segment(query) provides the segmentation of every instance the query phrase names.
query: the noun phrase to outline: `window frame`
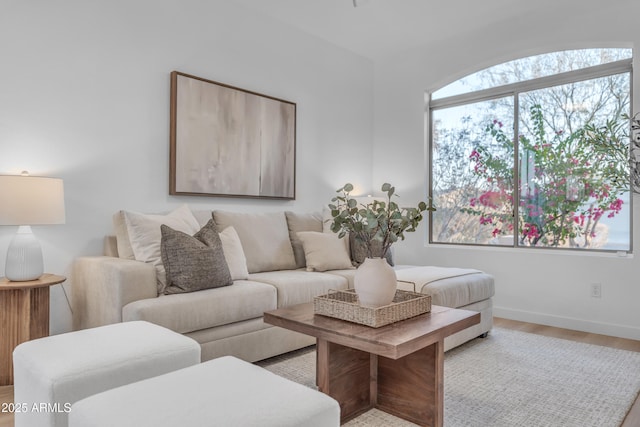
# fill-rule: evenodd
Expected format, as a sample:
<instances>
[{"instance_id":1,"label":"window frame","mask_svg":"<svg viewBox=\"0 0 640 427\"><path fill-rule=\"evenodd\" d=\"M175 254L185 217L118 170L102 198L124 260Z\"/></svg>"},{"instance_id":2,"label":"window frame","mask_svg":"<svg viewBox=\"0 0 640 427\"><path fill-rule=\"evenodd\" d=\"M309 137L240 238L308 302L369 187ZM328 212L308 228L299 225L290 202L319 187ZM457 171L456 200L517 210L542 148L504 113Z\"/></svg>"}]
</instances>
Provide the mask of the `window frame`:
<instances>
[{"instance_id":1,"label":"window frame","mask_svg":"<svg viewBox=\"0 0 640 427\"><path fill-rule=\"evenodd\" d=\"M519 98L521 93L621 74L629 73L629 112L632 116L633 106L633 57L603 64L523 81L436 99L431 98L431 92L427 94L426 116L428 117L427 129L428 163L428 192L429 200L433 200L433 131L433 112L438 110L495 99L507 97L513 97L514 112L514 135L519 135ZM514 232L513 241L510 246L505 244L497 245L474 243L464 243L438 242L433 240L433 212L429 212L428 243L435 245L449 245L459 247L469 246L512 249L549 250L557 250L565 252L592 253L633 253L633 187L630 173L629 186L629 249L625 251L618 251L611 249L587 249L527 246L518 245L518 234ZM514 177L520 177L519 158L519 144L514 144ZM519 229L518 203L513 203L514 230ZM513 200L520 200L520 185L514 185ZM632 143L630 140L629 145L629 160L631 155ZM629 135L631 135L631 123L629 123Z\"/></svg>"}]
</instances>

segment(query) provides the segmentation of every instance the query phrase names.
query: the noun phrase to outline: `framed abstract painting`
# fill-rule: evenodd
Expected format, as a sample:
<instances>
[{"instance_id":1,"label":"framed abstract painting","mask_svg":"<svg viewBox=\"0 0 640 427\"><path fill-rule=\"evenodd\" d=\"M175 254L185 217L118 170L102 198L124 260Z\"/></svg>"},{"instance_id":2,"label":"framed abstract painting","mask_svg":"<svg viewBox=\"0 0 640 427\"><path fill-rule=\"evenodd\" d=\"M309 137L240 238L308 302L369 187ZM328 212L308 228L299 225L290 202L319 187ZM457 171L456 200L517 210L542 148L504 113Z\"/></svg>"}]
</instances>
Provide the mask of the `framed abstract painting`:
<instances>
[{"instance_id":1,"label":"framed abstract painting","mask_svg":"<svg viewBox=\"0 0 640 427\"><path fill-rule=\"evenodd\" d=\"M182 73L173 70L171 74L170 137L170 194L281 199L295 199L296 119L296 104L291 102Z\"/></svg>"}]
</instances>

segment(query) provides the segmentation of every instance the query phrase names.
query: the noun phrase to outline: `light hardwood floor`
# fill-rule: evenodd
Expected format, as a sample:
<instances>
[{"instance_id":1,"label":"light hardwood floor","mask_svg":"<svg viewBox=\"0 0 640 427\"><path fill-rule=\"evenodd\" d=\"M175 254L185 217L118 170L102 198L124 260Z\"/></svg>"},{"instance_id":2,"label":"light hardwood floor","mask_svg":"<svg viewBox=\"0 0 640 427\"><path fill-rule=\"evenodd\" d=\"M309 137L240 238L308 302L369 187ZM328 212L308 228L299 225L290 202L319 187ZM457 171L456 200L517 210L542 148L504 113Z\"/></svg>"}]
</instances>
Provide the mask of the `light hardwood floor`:
<instances>
[{"instance_id":1,"label":"light hardwood floor","mask_svg":"<svg viewBox=\"0 0 640 427\"><path fill-rule=\"evenodd\" d=\"M499 327L522 331L547 336L565 339L632 351L640 352L640 341L632 340L576 331L522 322L499 318L494 318L494 324ZM627 416L621 427L635 427L640 426L640 397L639 395ZM13 402L13 386L2 386L0 389L0 403ZM14 425L12 414L0 413L0 427L13 427Z\"/></svg>"}]
</instances>

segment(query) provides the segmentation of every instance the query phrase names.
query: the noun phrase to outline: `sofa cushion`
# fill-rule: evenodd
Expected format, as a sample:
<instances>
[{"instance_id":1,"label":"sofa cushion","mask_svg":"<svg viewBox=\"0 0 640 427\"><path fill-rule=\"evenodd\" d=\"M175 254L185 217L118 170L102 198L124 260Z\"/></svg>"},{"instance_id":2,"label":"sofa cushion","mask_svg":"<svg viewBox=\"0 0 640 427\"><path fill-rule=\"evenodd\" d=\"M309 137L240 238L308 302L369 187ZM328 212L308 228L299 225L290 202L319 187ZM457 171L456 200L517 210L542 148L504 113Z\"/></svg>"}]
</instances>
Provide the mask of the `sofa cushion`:
<instances>
[{"instance_id":1,"label":"sofa cushion","mask_svg":"<svg viewBox=\"0 0 640 427\"><path fill-rule=\"evenodd\" d=\"M290 239L286 220L284 212L266 213L240 213L216 210L213 215L219 231L221 231L230 226L234 227L241 241L247 261L247 266L249 273L278 270L295 269L296 264Z\"/></svg>"},{"instance_id":2,"label":"sofa cushion","mask_svg":"<svg viewBox=\"0 0 640 427\"><path fill-rule=\"evenodd\" d=\"M310 213L302 214L289 211L285 212L290 239L294 253L296 264L296 268L302 268L306 267L306 261L304 249L302 243L298 237L297 233L310 231L319 232L323 232L322 217L322 213Z\"/></svg>"},{"instance_id":3,"label":"sofa cushion","mask_svg":"<svg viewBox=\"0 0 640 427\"><path fill-rule=\"evenodd\" d=\"M277 299L276 289L268 284L251 281L237 281L231 286L204 290L196 292L171 295L162 295L156 298L140 300L129 303L123 309L123 321L144 320L163 326L180 333L186 333L255 318L260 318L265 311L276 309Z\"/></svg>"},{"instance_id":4,"label":"sofa cushion","mask_svg":"<svg viewBox=\"0 0 640 427\"><path fill-rule=\"evenodd\" d=\"M353 289L354 287L354 280L357 269L350 267L349 269L335 270L330 270L325 272L325 273L330 274L332 274L340 276L346 279L348 284L348 289Z\"/></svg>"},{"instance_id":5,"label":"sofa cushion","mask_svg":"<svg viewBox=\"0 0 640 427\"><path fill-rule=\"evenodd\" d=\"M221 241L212 219L193 236L173 229L165 224L161 225L161 251L163 264L165 268L167 285L164 290L164 294L172 294L197 291L205 289L231 285L233 283L225 257Z\"/></svg>"},{"instance_id":6,"label":"sofa cushion","mask_svg":"<svg viewBox=\"0 0 640 427\"><path fill-rule=\"evenodd\" d=\"M473 269L454 268L430 266L421 266L396 269L396 275L398 280L415 283L415 290L432 296L432 304L455 308L462 307L492 297L495 292L494 280L492 276L481 271Z\"/></svg>"},{"instance_id":7,"label":"sofa cushion","mask_svg":"<svg viewBox=\"0 0 640 427\"><path fill-rule=\"evenodd\" d=\"M278 307L284 307L296 304L312 302L314 297L328 293L331 290L342 290L348 288L348 280L338 275L329 274L317 272L309 272L302 270L287 270L285 271L278 271L257 273L248 275L250 280L268 283L278 289L277 290Z\"/></svg>"},{"instance_id":8,"label":"sofa cushion","mask_svg":"<svg viewBox=\"0 0 640 427\"><path fill-rule=\"evenodd\" d=\"M187 205L183 205L166 215L152 215L125 211L121 211L121 214L124 218L129 241L136 260L152 264L156 269L159 294L163 292L166 285L166 275L161 256L161 233L160 226L164 224L176 230L193 235L201 228Z\"/></svg>"},{"instance_id":9,"label":"sofa cushion","mask_svg":"<svg viewBox=\"0 0 640 427\"><path fill-rule=\"evenodd\" d=\"M320 232L307 231L297 233L299 239L302 243L304 250L306 261L306 271L317 271L321 272L329 270L345 269L352 268L350 256L347 247L345 239L340 239L337 235Z\"/></svg>"},{"instance_id":10,"label":"sofa cushion","mask_svg":"<svg viewBox=\"0 0 640 427\"><path fill-rule=\"evenodd\" d=\"M226 261L233 280L244 280L248 278L248 273L245 255L238 235L234 228L235 227L228 227L219 233Z\"/></svg>"}]
</instances>

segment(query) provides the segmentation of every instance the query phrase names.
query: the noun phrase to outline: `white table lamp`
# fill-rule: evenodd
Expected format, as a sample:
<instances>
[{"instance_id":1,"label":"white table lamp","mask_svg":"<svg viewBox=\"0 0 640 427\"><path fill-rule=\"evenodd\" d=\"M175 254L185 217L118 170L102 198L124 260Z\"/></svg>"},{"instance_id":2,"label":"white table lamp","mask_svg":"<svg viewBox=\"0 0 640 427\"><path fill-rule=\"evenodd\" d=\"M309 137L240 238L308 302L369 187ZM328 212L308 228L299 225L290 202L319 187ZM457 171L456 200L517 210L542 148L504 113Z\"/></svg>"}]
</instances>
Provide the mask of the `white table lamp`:
<instances>
[{"instance_id":1,"label":"white table lamp","mask_svg":"<svg viewBox=\"0 0 640 427\"><path fill-rule=\"evenodd\" d=\"M31 231L30 225L65 224L64 192L62 179L30 176L24 171L21 176L0 176L0 225L18 225L19 227L8 248L5 267L5 276L12 281L26 281L38 279L44 272L42 251L40 244Z\"/></svg>"}]
</instances>

